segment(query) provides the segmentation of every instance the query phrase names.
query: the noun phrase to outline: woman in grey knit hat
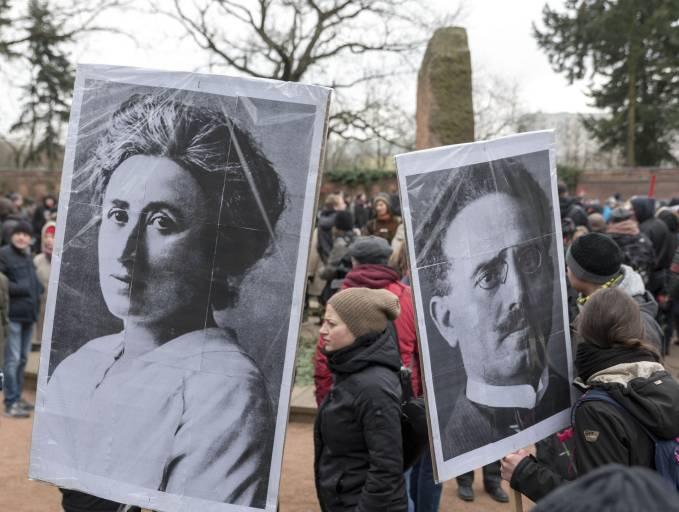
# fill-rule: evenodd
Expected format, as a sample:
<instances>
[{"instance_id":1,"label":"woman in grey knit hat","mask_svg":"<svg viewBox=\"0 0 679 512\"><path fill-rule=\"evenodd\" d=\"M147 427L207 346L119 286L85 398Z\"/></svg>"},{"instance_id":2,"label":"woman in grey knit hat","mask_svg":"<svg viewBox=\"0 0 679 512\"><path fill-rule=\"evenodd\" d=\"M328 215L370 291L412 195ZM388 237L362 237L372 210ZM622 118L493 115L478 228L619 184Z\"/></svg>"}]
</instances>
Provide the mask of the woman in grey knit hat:
<instances>
[{"instance_id":1,"label":"woman in grey knit hat","mask_svg":"<svg viewBox=\"0 0 679 512\"><path fill-rule=\"evenodd\" d=\"M401 432L401 388L398 373L401 363L397 345L388 328L388 322L397 318L400 312L398 297L388 291L363 288L349 288L338 293L329 300L320 333L323 345L334 380L333 387L320 406L315 425L315 479L318 498L323 512L357 511L362 512L404 512L408 509L403 470L403 458Z\"/></svg>"}]
</instances>

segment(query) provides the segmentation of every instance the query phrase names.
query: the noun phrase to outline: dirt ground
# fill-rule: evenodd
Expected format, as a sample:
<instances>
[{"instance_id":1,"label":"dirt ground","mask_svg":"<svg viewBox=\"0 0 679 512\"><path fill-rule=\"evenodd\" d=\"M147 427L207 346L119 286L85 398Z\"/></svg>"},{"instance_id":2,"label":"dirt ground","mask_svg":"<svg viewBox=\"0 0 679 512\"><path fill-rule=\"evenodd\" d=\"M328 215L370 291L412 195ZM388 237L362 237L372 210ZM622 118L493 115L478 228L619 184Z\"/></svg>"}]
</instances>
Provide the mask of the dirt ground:
<instances>
[{"instance_id":1,"label":"dirt ground","mask_svg":"<svg viewBox=\"0 0 679 512\"><path fill-rule=\"evenodd\" d=\"M60 495L56 488L50 485L27 480L32 421L0 417L0 510L10 512L60 512ZM280 495L280 511L285 512L318 512L319 508L315 495L313 475L313 446L312 423L291 422L288 427L285 448ZM499 504L493 501L483 493L480 473L475 480L476 501L472 503L464 503L455 496L456 486L454 482L449 482L444 485L444 493L440 511L482 512L510 512L509 505Z\"/></svg>"}]
</instances>

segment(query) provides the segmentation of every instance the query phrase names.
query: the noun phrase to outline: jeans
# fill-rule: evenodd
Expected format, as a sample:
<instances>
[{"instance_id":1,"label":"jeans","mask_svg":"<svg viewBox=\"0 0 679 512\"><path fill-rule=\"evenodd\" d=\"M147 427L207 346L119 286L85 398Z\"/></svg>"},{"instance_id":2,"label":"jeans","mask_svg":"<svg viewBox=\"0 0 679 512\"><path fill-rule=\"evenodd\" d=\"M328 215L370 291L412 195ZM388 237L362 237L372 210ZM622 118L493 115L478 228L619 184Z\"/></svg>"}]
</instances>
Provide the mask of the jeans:
<instances>
[{"instance_id":1,"label":"jeans","mask_svg":"<svg viewBox=\"0 0 679 512\"><path fill-rule=\"evenodd\" d=\"M413 503L415 512L438 512L440 503L442 490L442 484L438 484L434 483L432 461L428 447L412 469L410 476L410 497Z\"/></svg>"},{"instance_id":2,"label":"jeans","mask_svg":"<svg viewBox=\"0 0 679 512\"><path fill-rule=\"evenodd\" d=\"M9 334L6 341L4 357L4 403L6 408L8 408L20 399L23 388L24 375L24 371L29 353L31 348L33 323L23 323L10 321L9 330Z\"/></svg>"}]
</instances>

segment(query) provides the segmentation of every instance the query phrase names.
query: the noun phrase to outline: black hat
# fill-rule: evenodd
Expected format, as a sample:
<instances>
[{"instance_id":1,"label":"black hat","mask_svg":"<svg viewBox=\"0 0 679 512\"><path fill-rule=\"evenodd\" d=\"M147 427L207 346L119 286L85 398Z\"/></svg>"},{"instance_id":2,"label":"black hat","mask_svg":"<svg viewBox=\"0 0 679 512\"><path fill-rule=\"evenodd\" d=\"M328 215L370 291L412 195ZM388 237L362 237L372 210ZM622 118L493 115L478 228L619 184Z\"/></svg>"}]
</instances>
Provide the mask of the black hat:
<instances>
[{"instance_id":1,"label":"black hat","mask_svg":"<svg viewBox=\"0 0 679 512\"><path fill-rule=\"evenodd\" d=\"M351 213L347 211L339 211L335 213L334 227L343 231L351 231L353 227L353 218Z\"/></svg>"},{"instance_id":2,"label":"black hat","mask_svg":"<svg viewBox=\"0 0 679 512\"><path fill-rule=\"evenodd\" d=\"M360 237L350 246L349 255L361 264L387 264L392 253L392 249L389 243L383 238L375 236Z\"/></svg>"},{"instance_id":3,"label":"black hat","mask_svg":"<svg viewBox=\"0 0 679 512\"><path fill-rule=\"evenodd\" d=\"M620 271L623 257L621 249L611 238L606 235L598 233L589 233L576 239L569 248L566 258L566 263L571 272L579 279L594 284L603 284L615 277Z\"/></svg>"},{"instance_id":4,"label":"black hat","mask_svg":"<svg viewBox=\"0 0 679 512\"><path fill-rule=\"evenodd\" d=\"M675 489L656 472L642 467L628 467L617 464L610 464L599 468L554 491L543 499L533 508L533 512L583 512L587 511L608 512L634 512L644 510L670 512L679 512L679 502Z\"/></svg>"},{"instance_id":5,"label":"black hat","mask_svg":"<svg viewBox=\"0 0 679 512\"><path fill-rule=\"evenodd\" d=\"M610 223L617 223L631 218L633 213L629 210L621 207L616 207L618 208L613 209L610 216Z\"/></svg>"},{"instance_id":6,"label":"black hat","mask_svg":"<svg viewBox=\"0 0 679 512\"><path fill-rule=\"evenodd\" d=\"M14 226L11 230L11 236L17 233L24 233L30 235L28 236L33 236L33 231L32 227L30 223L24 220L19 220Z\"/></svg>"}]
</instances>

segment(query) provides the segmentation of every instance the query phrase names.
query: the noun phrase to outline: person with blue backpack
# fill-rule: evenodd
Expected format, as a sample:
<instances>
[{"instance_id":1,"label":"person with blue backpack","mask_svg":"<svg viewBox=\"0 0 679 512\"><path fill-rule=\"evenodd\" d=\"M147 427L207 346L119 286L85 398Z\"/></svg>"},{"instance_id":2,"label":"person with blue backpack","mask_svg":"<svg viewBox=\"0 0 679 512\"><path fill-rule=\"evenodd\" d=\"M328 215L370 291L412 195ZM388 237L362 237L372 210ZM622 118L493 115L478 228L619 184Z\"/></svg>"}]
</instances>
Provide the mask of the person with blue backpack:
<instances>
[{"instance_id":1,"label":"person with blue backpack","mask_svg":"<svg viewBox=\"0 0 679 512\"><path fill-rule=\"evenodd\" d=\"M656 470L679 491L679 384L661 364L658 350L645 339L644 325L637 302L618 288L603 288L591 295L578 317L576 326L579 339L575 359L576 378L574 385L585 392L572 408L573 463L579 477L605 464L617 463L628 466L641 466ZM534 501L539 501L567 480L524 450L519 450L504 457L502 461L502 476L511 486Z\"/></svg>"}]
</instances>

